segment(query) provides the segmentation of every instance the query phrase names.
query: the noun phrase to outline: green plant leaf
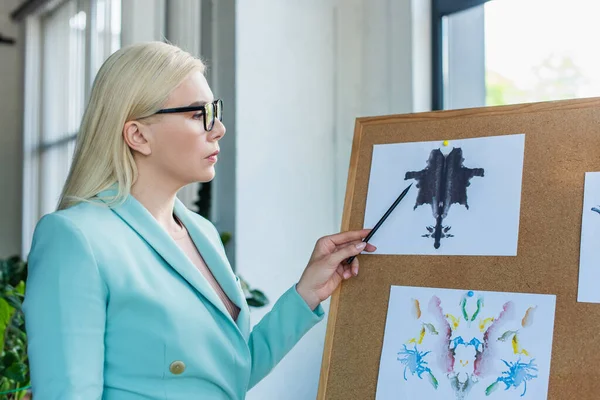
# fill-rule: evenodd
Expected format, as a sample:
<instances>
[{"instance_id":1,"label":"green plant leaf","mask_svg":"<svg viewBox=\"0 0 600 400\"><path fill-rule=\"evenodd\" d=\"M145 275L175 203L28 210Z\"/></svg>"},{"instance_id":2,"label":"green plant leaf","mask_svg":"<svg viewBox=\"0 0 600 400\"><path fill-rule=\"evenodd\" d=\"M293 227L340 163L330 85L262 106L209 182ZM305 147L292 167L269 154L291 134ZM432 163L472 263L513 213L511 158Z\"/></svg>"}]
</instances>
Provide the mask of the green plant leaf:
<instances>
[{"instance_id":1,"label":"green plant leaf","mask_svg":"<svg viewBox=\"0 0 600 400\"><path fill-rule=\"evenodd\" d=\"M247 298L248 303L250 306L257 307L261 307L266 305L269 303L268 299L264 293L262 291L254 289L255 290L250 290L250 296L252 297Z\"/></svg>"},{"instance_id":2,"label":"green plant leaf","mask_svg":"<svg viewBox=\"0 0 600 400\"><path fill-rule=\"evenodd\" d=\"M5 368L9 368L15 363L19 361L19 356L16 350L14 349L8 349L5 353L3 359L2 358L2 363Z\"/></svg>"},{"instance_id":3,"label":"green plant leaf","mask_svg":"<svg viewBox=\"0 0 600 400\"><path fill-rule=\"evenodd\" d=\"M16 400L22 400L27 394L27 390L23 390L19 392L18 392L16 396Z\"/></svg>"},{"instance_id":4,"label":"green plant leaf","mask_svg":"<svg viewBox=\"0 0 600 400\"><path fill-rule=\"evenodd\" d=\"M220 238L223 244L223 246L226 246L228 244L232 237L232 234L228 232L223 232L220 234Z\"/></svg>"},{"instance_id":5,"label":"green plant leaf","mask_svg":"<svg viewBox=\"0 0 600 400\"><path fill-rule=\"evenodd\" d=\"M0 298L0 350L4 349L5 337L5 333L10 322L12 316L15 310L4 298Z\"/></svg>"},{"instance_id":6,"label":"green plant leaf","mask_svg":"<svg viewBox=\"0 0 600 400\"><path fill-rule=\"evenodd\" d=\"M241 286L245 294L247 294L248 293L250 289L248 283L240 276L238 276Z\"/></svg>"},{"instance_id":7,"label":"green plant leaf","mask_svg":"<svg viewBox=\"0 0 600 400\"><path fill-rule=\"evenodd\" d=\"M247 298L246 300L248 305L251 307L259 308L264 306L264 304L260 302L255 299L251 298Z\"/></svg>"},{"instance_id":8,"label":"green plant leaf","mask_svg":"<svg viewBox=\"0 0 600 400\"><path fill-rule=\"evenodd\" d=\"M238 275L239 280L246 299L247 304L251 307L262 307L269 303L268 299L264 293L260 290L252 289L248 283L242 277Z\"/></svg>"},{"instance_id":9,"label":"green plant leaf","mask_svg":"<svg viewBox=\"0 0 600 400\"><path fill-rule=\"evenodd\" d=\"M27 381L27 375L28 369L26 364L20 362L14 364L10 367L5 370L4 374L7 378L16 382L22 383Z\"/></svg>"},{"instance_id":10,"label":"green plant leaf","mask_svg":"<svg viewBox=\"0 0 600 400\"><path fill-rule=\"evenodd\" d=\"M18 256L13 256L5 260L0 260L0 291L7 285L15 286L21 281L26 281L27 271L27 263Z\"/></svg>"},{"instance_id":11,"label":"green plant leaf","mask_svg":"<svg viewBox=\"0 0 600 400\"><path fill-rule=\"evenodd\" d=\"M8 274L8 261L6 260L0 260L0 288L6 285Z\"/></svg>"},{"instance_id":12,"label":"green plant leaf","mask_svg":"<svg viewBox=\"0 0 600 400\"><path fill-rule=\"evenodd\" d=\"M25 291L27 271L27 263L16 256L0 261L0 393L15 390L26 387L30 382L27 351L27 338L22 307ZM27 390L18 390L20 391L8 394L0 394L0 400L9 399L22 399Z\"/></svg>"},{"instance_id":13,"label":"green plant leaf","mask_svg":"<svg viewBox=\"0 0 600 400\"><path fill-rule=\"evenodd\" d=\"M20 310L22 302L21 298L17 295L15 290L11 287L10 286L10 291L9 291L3 296L3 300L7 302L9 306L13 309L12 312L14 312L14 310Z\"/></svg>"},{"instance_id":14,"label":"green plant leaf","mask_svg":"<svg viewBox=\"0 0 600 400\"><path fill-rule=\"evenodd\" d=\"M20 295L24 295L25 293L25 283L22 279L18 284L15 289Z\"/></svg>"}]
</instances>

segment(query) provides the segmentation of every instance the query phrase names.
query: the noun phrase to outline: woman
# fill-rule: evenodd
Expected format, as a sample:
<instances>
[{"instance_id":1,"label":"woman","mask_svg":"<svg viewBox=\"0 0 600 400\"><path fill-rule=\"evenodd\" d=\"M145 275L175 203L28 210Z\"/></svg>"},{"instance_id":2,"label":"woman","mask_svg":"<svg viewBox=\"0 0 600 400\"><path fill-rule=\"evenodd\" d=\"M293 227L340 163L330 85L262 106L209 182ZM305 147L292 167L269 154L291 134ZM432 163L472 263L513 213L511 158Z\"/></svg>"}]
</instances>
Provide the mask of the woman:
<instances>
[{"instance_id":1,"label":"woman","mask_svg":"<svg viewBox=\"0 0 600 400\"><path fill-rule=\"evenodd\" d=\"M36 227L31 252L24 305L34 400L243 399L248 389L264 378L301 337L324 316L320 303L329 297L342 280L358 274L358 260L346 267L344 260L363 251L373 251L375 247L361 242L369 230L342 233L319 239L300 281L284 293L261 322L251 329L248 308L240 285L228 262L218 234L211 223L185 207L176 197L177 190L195 181L208 182L214 177L220 138L226 133L221 120L222 102L215 100L203 74L204 64L172 45L155 42L123 48L110 57L98 72L80 130L72 166L57 211L43 217Z\"/></svg>"}]
</instances>

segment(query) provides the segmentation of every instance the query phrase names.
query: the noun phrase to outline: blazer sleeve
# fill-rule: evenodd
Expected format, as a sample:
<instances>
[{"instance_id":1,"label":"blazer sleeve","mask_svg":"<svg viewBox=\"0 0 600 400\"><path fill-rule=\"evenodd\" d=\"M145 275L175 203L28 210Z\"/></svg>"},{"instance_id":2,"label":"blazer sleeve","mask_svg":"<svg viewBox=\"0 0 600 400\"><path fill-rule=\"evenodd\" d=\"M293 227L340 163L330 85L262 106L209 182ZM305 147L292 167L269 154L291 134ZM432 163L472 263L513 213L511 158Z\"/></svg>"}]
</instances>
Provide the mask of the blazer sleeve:
<instances>
[{"instance_id":1,"label":"blazer sleeve","mask_svg":"<svg viewBox=\"0 0 600 400\"><path fill-rule=\"evenodd\" d=\"M28 339L28 353L33 397L37 400L88 400L101 399L103 390L104 337L108 290L100 275L91 247L82 233L69 219L54 212L42 218L36 228L33 239L32 248L28 258L28 274L23 308Z\"/></svg>"},{"instance_id":2,"label":"blazer sleeve","mask_svg":"<svg viewBox=\"0 0 600 400\"><path fill-rule=\"evenodd\" d=\"M271 371L279 362L311 328L324 318L324 312L321 304L313 311L298 293L295 285L282 295L274 305L271 311L264 316L251 332L249 340L249 345L252 356L252 367L249 385L249 389L253 387Z\"/></svg>"}]
</instances>

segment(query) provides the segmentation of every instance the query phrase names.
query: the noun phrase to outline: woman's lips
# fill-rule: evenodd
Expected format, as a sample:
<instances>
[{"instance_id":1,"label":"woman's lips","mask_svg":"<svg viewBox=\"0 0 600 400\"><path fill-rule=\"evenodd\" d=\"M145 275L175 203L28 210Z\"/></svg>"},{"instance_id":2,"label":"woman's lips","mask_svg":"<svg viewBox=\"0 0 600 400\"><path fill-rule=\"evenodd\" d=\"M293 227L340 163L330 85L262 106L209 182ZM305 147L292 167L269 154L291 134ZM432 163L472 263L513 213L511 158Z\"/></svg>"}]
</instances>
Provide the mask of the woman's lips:
<instances>
[{"instance_id":1,"label":"woman's lips","mask_svg":"<svg viewBox=\"0 0 600 400\"><path fill-rule=\"evenodd\" d=\"M213 163L216 163L218 159L217 155L219 154L219 151L216 151L206 158L208 160Z\"/></svg>"}]
</instances>

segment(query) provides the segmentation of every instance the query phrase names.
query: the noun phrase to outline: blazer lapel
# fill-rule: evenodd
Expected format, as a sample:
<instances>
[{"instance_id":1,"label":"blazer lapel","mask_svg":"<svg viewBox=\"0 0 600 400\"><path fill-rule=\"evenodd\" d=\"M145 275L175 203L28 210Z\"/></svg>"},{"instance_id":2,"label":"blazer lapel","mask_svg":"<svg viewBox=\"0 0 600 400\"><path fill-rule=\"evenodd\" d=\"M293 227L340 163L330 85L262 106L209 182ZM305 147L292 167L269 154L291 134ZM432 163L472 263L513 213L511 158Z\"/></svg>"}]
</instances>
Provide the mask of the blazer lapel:
<instances>
[{"instance_id":1,"label":"blazer lapel","mask_svg":"<svg viewBox=\"0 0 600 400\"><path fill-rule=\"evenodd\" d=\"M223 290L229 298L241 310L237 320L238 324L246 319L244 314L247 307L244 307L246 303L242 290L238 285L238 279L235 275L223 250L218 232L214 231L212 225L208 222L203 226L194 221L191 214L192 212L176 197L174 210L176 215L184 224L202 257Z\"/></svg>"},{"instance_id":2,"label":"blazer lapel","mask_svg":"<svg viewBox=\"0 0 600 400\"><path fill-rule=\"evenodd\" d=\"M146 208L130 194L122 205L112 208L115 213L134 230L184 279L232 322L234 322L223 303L214 290L172 238L159 224ZM116 191L110 189L99 193L98 197L114 196ZM215 264L215 255L208 255L207 265ZM177 215L185 224L189 217ZM191 231L194 224L188 222L185 227ZM208 244L202 247L209 248ZM201 255L203 249L199 248ZM219 280L218 275L214 276ZM220 281L225 280L221 277ZM193 236L202 236L196 234Z\"/></svg>"}]
</instances>

